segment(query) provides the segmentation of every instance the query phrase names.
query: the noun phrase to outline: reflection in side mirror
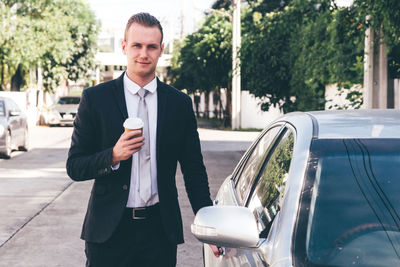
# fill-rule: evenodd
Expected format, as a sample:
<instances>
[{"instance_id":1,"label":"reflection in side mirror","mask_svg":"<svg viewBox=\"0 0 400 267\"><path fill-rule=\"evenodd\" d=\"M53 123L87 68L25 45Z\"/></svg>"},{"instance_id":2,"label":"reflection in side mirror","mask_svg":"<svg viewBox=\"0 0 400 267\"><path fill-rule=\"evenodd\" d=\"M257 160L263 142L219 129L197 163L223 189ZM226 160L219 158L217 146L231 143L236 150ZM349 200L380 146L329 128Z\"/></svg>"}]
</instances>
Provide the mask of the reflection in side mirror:
<instances>
[{"instance_id":1,"label":"reflection in side mirror","mask_svg":"<svg viewBox=\"0 0 400 267\"><path fill-rule=\"evenodd\" d=\"M9 112L9 116L18 116L21 114L19 113L21 112L17 111L10 110Z\"/></svg>"},{"instance_id":2,"label":"reflection in side mirror","mask_svg":"<svg viewBox=\"0 0 400 267\"><path fill-rule=\"evenodd\" d=\"M205 207L199 210L192 225L191 230L195 237L201 242L225 247L238 248L256 248L259 241L259 236L256 221L251 211L247 207L227 206L214 206L210 207Z\"/></svg>"}]
</instances>

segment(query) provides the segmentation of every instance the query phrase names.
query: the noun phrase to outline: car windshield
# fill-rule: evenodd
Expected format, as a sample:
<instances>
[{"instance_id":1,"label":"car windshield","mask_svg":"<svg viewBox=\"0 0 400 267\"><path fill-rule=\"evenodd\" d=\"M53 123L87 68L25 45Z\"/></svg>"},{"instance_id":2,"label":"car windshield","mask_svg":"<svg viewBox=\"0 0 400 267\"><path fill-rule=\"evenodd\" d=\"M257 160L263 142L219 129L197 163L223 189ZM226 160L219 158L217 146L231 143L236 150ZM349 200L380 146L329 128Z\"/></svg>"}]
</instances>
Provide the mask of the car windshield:
<instances>
[{"instance_id":1,"label":"car windshield","mask_svg":"<svg viewBox=\"0 0 400 267\"><path fill-rule=\"evenodd\" d=\"M307 178L310 186L308 202L308 209L303 229L306 233L303 240L305 260L311 265L346 266L352 265L373 266L400 266L400 139L337 139L333 140L315 140L312 145L311 159Z\"/></svg>"},{"instance_id":2,"label":"car windshield","mask_svg":"<svg viewBox=\"0 0 400 267\"><path fill-rule=\"evenodd\" d=\"M0 116L5 116L5 110L4 101L0 100Z\"/></svg>"},{"instance_id":3,"label":"car windshield","mask_svg":"<svg viewBox=\"0 0 400 267\"><path fill-rule=\"evenodd\" d=\"M67 104L79 104L80 100L80 97L62 97L58 100L58 104L64 105Z\"/></svg>"}]
</instances>

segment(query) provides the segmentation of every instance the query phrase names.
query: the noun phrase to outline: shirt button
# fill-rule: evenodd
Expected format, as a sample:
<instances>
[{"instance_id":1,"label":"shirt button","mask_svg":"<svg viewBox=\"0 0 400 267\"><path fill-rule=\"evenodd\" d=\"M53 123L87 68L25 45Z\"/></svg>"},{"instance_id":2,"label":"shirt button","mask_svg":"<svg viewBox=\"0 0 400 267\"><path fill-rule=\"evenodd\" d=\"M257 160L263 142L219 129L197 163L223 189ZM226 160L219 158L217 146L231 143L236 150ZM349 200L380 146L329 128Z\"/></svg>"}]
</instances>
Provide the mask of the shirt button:
<instances>
[{"instance_id":1,"label":"shirt button","mask_svg":"<svg viewBox=\"0 0 400 267\"><path fill-rule=\"evenodd\" d=\"M123 187L123 190L127 190L128 188L128 186L127 185L123 185L122 189Z\"/></svg>"}]
</instances>

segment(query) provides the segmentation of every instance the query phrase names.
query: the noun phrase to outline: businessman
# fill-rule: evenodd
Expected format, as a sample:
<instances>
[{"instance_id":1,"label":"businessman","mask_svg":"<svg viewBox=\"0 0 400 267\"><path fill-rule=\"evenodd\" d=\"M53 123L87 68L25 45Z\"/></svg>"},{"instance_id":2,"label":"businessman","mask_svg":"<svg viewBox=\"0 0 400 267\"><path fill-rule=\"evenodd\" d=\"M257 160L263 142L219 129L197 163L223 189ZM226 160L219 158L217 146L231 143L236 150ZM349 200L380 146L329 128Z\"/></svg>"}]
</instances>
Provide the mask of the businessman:
<instances>
[{"instance_id":1,"label":"businessman","mask_svg":"<svg viewBox=\"0 0 400 267\"><path fill-rule=\"evenodd\" d=\"M67 163L67 173L74 181L94 180L82 231L81 238L85 240L86 266L97 267L130 266L176 266L177 244L183 243L182 222L175 179L177 164L179 160L184 178L186 189L192 208L195 213L202 207L212 205L210 197L207 174L202 158L196 122L190 98L178 90L159 81L155 75L157 63L164 49L162 28L159 21L149 13L139 13L132 16L127 22L122 48L127 58L127 69L119 78L84 90L74 124L74 128ZM124 132L123 123L127 117L141 117L144 123L143 129Z\"/></svg>"}]
</instances>

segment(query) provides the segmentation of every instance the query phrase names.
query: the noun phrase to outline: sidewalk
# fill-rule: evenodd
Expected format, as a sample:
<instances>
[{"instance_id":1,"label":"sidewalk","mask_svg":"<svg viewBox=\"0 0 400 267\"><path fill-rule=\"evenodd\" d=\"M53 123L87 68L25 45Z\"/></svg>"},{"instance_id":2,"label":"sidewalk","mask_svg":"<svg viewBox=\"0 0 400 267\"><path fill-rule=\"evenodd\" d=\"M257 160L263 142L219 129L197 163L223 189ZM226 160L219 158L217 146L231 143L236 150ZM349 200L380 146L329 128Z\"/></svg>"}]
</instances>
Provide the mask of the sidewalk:
<instances>
[{"instance_id":1,"label":"sidewalk","mask_svg":"<svg viewBox=\"0 0 400 267\"><path fill-rule=\"evenodd\" d=\"M85 261L84 248L84 242L79 239L82 224L91 188L92 181L75 183L70 180L64 172L52 172L53 177L46 178L46 187L50 185L59 187L59 193L50 199L48 203L44 208L30 211L30 218L23 218L27 223L20 227L6 243L0 247L0 267L51 267L55 266L70 267L84 266ZM255 132L236 132L207 129L199 129L205 164L207 169L212 197L214 197L221 183L231 172L247 148L259 133ZM201 243L196 240L190 232L190 226L194 217L184 187L183 179L178 169L177 174L177 184L184 225L185 244L178 246L178 267L194 267L201 266L202 260ZM20 163L20 170L26 179L17 179L19 174L15 171L18 161L29 155L37 155L37 149L27 153L8 162L13 165L13 172L4 172L11 176L7 180L18 184L19 188L26 188L28 179L30 184L35 185L31 194L24 194L18 201L25 201L29 207L37 207L29 204L35 200L37 190L44 186L41 170L46 170L46 162L39 164L32 162L32 166L26 170ZM65 157L69 144L68 140L58 144L56 149L48 149L46 157ZM18 210L13 209L12 205L1 205L6 213L18 214ZM7 188L7 184L0 184L1 188ZM7 164L2 164L3 170ZM10 204L16 200L10 199ZM10 224L9 228L16 227ZM48 129L51 131L60 129Z\"/></svg>"}]
</instances>

